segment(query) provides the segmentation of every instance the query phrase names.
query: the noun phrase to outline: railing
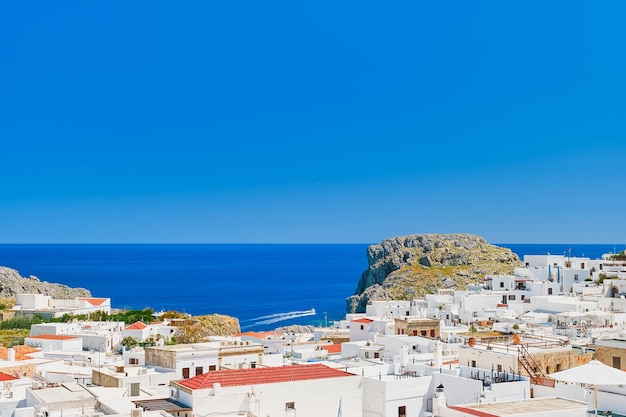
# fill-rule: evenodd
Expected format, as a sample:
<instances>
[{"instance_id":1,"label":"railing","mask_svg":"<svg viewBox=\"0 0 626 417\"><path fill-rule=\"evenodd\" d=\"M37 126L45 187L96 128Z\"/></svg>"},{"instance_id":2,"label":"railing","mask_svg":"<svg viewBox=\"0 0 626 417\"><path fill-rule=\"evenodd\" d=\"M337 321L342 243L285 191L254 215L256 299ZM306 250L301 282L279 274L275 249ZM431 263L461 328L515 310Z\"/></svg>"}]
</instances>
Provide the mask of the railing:
<instances>
[{"instance_id":1,"label":"railing","mask_svg":"<svg viewBox=\"0 0 626 417\"><path fill-rule=\"evenodd\" d=\"M522 345L519 345L520 347L518 358L518 363L522 365L531 378L531 383L544 386L553 387L555 386L555 380L546 376L530 354L526 346Z\"/></svg>"}]
</instances>

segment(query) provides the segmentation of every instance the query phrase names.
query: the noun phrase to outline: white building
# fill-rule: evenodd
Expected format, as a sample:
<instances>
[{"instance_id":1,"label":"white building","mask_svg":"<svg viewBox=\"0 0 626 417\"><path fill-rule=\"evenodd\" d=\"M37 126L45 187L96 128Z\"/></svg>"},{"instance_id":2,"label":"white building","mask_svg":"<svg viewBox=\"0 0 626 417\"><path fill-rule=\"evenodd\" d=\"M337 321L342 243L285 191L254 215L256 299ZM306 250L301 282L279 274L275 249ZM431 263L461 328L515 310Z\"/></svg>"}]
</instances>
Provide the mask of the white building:
<instances>
[{"instance_id":1,"label":"white building","mask_svg":"<svg viewBox=\"0 0 626 417\"><path fill-rule=\"evenodd\" d=\"M22 314L39 314L53 318L60 318L67 314L76 315L87 315L99 311L110 314L111 310L111 305L110 298L78 297L71 300L54 299L50 296L39 294L16 294L16 304L12 309Z\"/></svg>"},{"instance_id":2,"label":"white building","mask_svg":"<svg viewBox=\"0 0 626 417\"><path fill-rule=\"evenodd\" d=\"M263 346L259 344L234 340L225 340L213 342L145 347L145 365L176 371L177 379L186 379L212 371L224 369L254 368L258 365L266 365ZM270 361L270 365L282 364L282 356L270 354L269 358L277 358L278 363Z\"/></svg>"},{"instance_id":3,"label":"white building","mask_svg":"<svg viewBox=\"0 0 626 417\"><path fill-rule=\"evenodd\" d=\"M33 336L25 338L24 344L33 347L37 348L44 352L57 351L77 351L82 352L83 348L83 342L81 338L77 336L66 335L42 334L41 335Z\"/></svg>"},{"instance_id":4,"label":"white building","mask_svg":"<svg viewBox=\"0 0 626 417\"><path fill-rule=\"evenodd\" d=\"M501 300L501 294L480 293L464 291L457 291L454 298L455 302L458 306L459 316L459 320L463 323L469 323L478 320L487 320L491 317L495 316L497 307Z\"/></svg>"},{"instance_id":5,"label":"white building","mask_svg":"<svg viewBox=\"0 0 626 417\"><path fill-rule=\"evenodd\" d=\"M396 417L400 416L411 417L418 417L422 414L425 402L424 398L428 391L432 378L430 377L420 377L413 375L397 375L391 374L378 377L363 377L363 417Z\"/></svg>"},{"instance_id":6,"label":"white building","mask_svg":"<svg viewBox=\"0 0 626 417\"><path fill-rule=\"evenodd\" d=\"M371 301L366 307L366 316L380 318L394 318L408 316L417 315L413 308L412 303L408 301L398 300L391 301Z\"/></svg>"},{"instance_id":7,"label":"white building","mask_svg":"<svg viewBox=\"0 0 626 417\"><path fill-rule=\"evenodd\" d=\"M103 322L86 321L82 322L56 323L45 323L32 325L30 332L31 337L45 334L58 335L79 336L83 342L83 349L86 350L104 352L110 352L118 348L122 339L121 333L124 326L124 322Z\"/></svg>"},{"instance_id":8,"label":"white building","mask_svg":"<svg viewBox=\"0 0 626 417\"><path fill-rule=\"evenodd\" d=\"M280 367L232 370L210 372L190 379L171 382L173 395L181 403L192 408L195 415L219 414L224 415L286 416L311 417L326 416L363 417L362 377L348 373L319 364L311 365L296 365Z\"/></svg>"},{"instance_id":9,"label":"white building","mask_svg":"<svg viewBox=\"0 0 626 417\"><path fill-rule=\"evenodd\" d=\"M361 318L350 320L350 332L349 330L350 341L373 340L376 335L393 334L394 330L394 325L392 320L363 317Z\"/></svg>"}]
</instances>

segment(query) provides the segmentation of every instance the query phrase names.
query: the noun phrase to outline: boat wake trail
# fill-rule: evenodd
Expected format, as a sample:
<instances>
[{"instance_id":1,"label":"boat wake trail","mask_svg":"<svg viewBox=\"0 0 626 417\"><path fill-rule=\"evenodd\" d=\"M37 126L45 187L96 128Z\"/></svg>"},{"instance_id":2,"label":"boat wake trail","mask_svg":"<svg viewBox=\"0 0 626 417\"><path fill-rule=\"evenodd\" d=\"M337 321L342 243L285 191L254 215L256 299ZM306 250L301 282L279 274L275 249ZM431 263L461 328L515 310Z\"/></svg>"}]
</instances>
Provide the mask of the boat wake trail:
<instances>
[{"instance_id":1,"label":"boat wake trail","mask_svg":"<svg viewBox=\"0 0 626 417\"><path fill-rule=\"evenodd\" d=\"M242 327L250 327L258 325L262 325L271 324L291 319L309 316L316 315L315 309L309 309L311 310L295 311L280 313L278 313L262 316L252 319L246 321L254 322L253 323Z\"/></svg>"}]
</instances>

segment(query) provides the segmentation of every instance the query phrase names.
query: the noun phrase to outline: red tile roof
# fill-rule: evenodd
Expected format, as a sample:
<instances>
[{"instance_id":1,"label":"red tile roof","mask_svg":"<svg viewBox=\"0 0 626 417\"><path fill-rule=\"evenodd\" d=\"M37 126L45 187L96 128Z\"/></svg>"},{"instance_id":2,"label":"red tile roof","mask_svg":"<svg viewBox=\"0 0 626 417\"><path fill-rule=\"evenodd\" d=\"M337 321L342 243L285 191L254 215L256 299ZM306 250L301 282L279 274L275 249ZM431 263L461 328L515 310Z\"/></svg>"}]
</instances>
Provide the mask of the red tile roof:
<instances>
[{"instance_id":1,"label":"red tile roof","mask_svg":"<svg viewBox=\"0 0 626 417\"><path fill-rule=\"evenodd\" d=\"M478 417L498 417L500 416L494 414L488 413L471 408L458 406L452 406L448 405L447 408L448 408L465 413L477 416Z\"/></svg>"},{"instance_id":2,"label":"red tile roof","mask_svg":"<svg viewBox=\"0 0 626 417\"><path fill-rule=\"evenodd\" d=\"M89 302L89 303L94 306L99 305L97 306L101 305L109 299L107 298L91 298L83 297L77 299L82 300Z\"/></svg>"},{"instance_id":3,"label":"red tile roof","mask_svg":"<svg viewBox=\"0 0 626 417\"><path fill-rule=\"evenodd\" d=\"M29 346L21 345L13 347L15 353L15 357L17 361L23 360L32 359L28 354L41 351L39 349L33 348ZM0 346L0 359L8 359L8 348Z\"/></svg>"},{"instance_id":4,"label":"red tile roof","mask_svg":"<svg viewBox=\"0 0 626 417\"><path fill-rule=\"evenodd\" d=\"M20 379L13 376L0 372L0 382L3 382L15 380Z\"/></svg>"},{"instance_id":5,"label":"red tile roof","mask_svg":"<svg viewBox=\"0 0 626 417\"><path fill-rule=\"evenodd\" d=\"M67 340L76 339L79 337L77 336L63 335L45 334L41 334L43 335L30 336L30 338L40 339L49 340Z\"/></svg>"},{"instance_id":6,"label":"red tile roof","mask_svg":"<svg viewBox=\"0 0 626 417\"><path fill-rule=\"evenodd\" d=\"M366 318L362 318L358 319L352 320L352 322L363 323L364 323L368 324L373 322L374 320Z\"/></svg>"},{"instance_id":7,"label":"red tile roof","mask_svg":"<svg viewBox=\"0 0 626 417\"><path fill-rule=\"evenodd\" d=\"M322 364L312 364L310 365L297 365L277 367L261 368L253 368L237 370L227 370L213 371L185 380L179 381L180 384L192 389L202 389L213 388L213 384L218 383L223 387L252 385L321 379L351 376L355 375L328 367Z\"/></svg>"},{"instance_id":8,"label":"red tile roof","mask_svg":"<svg viewBox=\"0 0 626 417\"><path fill-rule=\"evenodd\" d=\"M323 349L332 354L335 353L341 353L341 344L331 344L327 345L323 345L322 348Z\"/></svg>"},{"instance_id":9,"label":"red tile roof","mask_svg":"<svg viewBox=\"0 0 626 417\"><path fill-rule=\"evenodd\" d=\"M124 330L142 330L149 326L146 325L140 321L138 321L126 327Z\"/></svg>"}]
</instances>

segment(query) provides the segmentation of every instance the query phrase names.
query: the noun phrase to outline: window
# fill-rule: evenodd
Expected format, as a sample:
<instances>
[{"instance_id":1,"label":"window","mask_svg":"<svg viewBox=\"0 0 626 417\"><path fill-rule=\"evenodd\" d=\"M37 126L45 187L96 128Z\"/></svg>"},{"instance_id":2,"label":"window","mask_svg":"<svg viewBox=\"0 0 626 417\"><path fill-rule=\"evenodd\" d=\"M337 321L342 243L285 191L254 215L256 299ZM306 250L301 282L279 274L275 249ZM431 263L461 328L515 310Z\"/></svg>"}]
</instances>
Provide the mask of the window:
<instances>
[{"instance_id":1,"label":"window","mask_svg":"<svg viewBox=\"0 0 626 417\"><path fill-rule=\"evenodd\" d=\"M503 369L502 365L500 364L498 364L497 367L497 372L501 373Z\"/></svg>"},{"instance_id":2,"label":"window","mask_svg":"<svg viewBox=\"0 0 626 417\"><path fill-rule=\"evenodd\" d=\"M360 330L364 330L364 325L360 325Z\"/></svg>"},{"instance_id":3,"label":"window","mask_svg":"<svg viewBox=\"0 0 626 417\"><path fill-rule=\"evenodd\" d=\"M471 366L475 368L476 366L476 361L474 360L471 361Z\"/></svg>"},{"instance_id":4,"label":"window","mask_svg":"<svg viewBox=\"0 0 626 417\"><path fill-rule=\"evenodd\" d=\"M196 366L195 373L196 376L204 374L203 373L203 367L201 366L197 367Z\"/></svg>"},{"instance_id":5,"label":"window","mask_svg":"<svg viewBox=\"0 0 626 417\"><path fill-rule=\"evenodd\" d=\"M516 296L514 295L509 295L508 298L510 300L515 300L516 298Z\"/></svg>"},{"instance_id":6,"label":"window","mask_svg":"<svg viewBox=\"0 0 626 417\"><path fill-rule=\"evenodd\" d=\"M129 358L129 365L138 365L139 363L139 359L137 358Z\"/></svg>"},{"instance_id":7,"label":"window","mask_svg":"<svg viewBox=\"0 0 626 417\"><path fill-rule=\"evenodd\" d=\"M211 371L215 371L216 369L216 365L209 365L209 369L207 370Z\"/></svg>"},{"instance_id":8,"label":"window","mask_svg":"<svg viewBox=\"0 0 626 417\"><path fill-rule=\"evenodd\" d=\"M365 358L368 358L369 360L369 352L366 351L364 354Z\"/></svg>"},{"instance_id":9,"label":"window","mask_svg":"<svg viewBox=\"0 0 626 417\"><path fill-rule=\"evenodd\" d=\"M288 411L295 410L295 402L289 402L285 403L285 411Z\"/></svg>"},{"instance_id":10,"label":"window","mask_svg":"<svg viewBox=\"0 0 626 417\"><path fill-rule=\"evenodd\" d=\"M427 331L426 330L422 330L421 332L421 336L425 336L424 337L427 335Z\"/></svg>"},{"instance_id":11,"label":"window","mask_svg":"<svg viewBox=\"0 0 626 417\"><path fill-rule=\"evenodd\" d=\"M256 362L252 361L251 363L250 361L250 368L256 368L256 364L257 366Z\"/></svg>"},{"instance_id":12,"label":"window","mask_svg":"<svg viewBox=\"0 0 626 417\"><path fill-rule=\"evenodd\" d=\"M378 352L374 352L374 357L375 359L379 359L380 357L380 353Z\"/></svg>"},{"instance_id":13,"label":"window","mask_svg":"<svg viewBox=\"0 0 626 417\"><path fill-rule=\"evenodd\" d=\"M413 330L413 336L417 336L418 335L418 331L417 330Z\"/></svg>"},{"instance_id":14,"label":"window","mask_svg":"<svg viewBox=\"0 0 626 417\"><path fill-rule=\"evenodd\" d=\"M500 282L500 287L503 288L504 288L504 282Z\"/></svg>"},{"instance_id":15,"label":"window","mask_svg":"<svg viewBox=\"0 0 626 417\"><path fill-rule=\"evenodd\" d=\"M436 337L435 335L435 331L436 330L432 329L430 331L430 337L432 338Z\"/></svg>"},{"instance_id":16,"label":"window","mask_svg":"<svg viewBox=\"0 0 626 417\"><path fill-rule=\"evenodd\" d=\"M525 295L521 295L521 300L525 300Z\"/></svg>"},{"instance_id":17,"label":"window","mask_svg":"<svg viewBox=\"0 0 626 417\"><path fill-rule=\"evenodd\" d=\"M613 364L613 368L620 369L621 369L621 357L617 356L613 356L612 360Z\"/></svg>"},{"instance_id":18,"label":"window","mask_svg":"<svg viewBox=\"0 0 626 417\"><path fill-rule=\"evenodd\" d=\"M552 295L552 288L548 288L548 295Z\"/></svg>"},{"instance_id":19,"label":"window","mask_svg":"<svg viewBox=\"0 0 626 417\"><path fill-rule=\"evenodd\" d=\"M579 278L578 274L574 274L574 280L577 281L578 281L578 276Z\"/></svg>"},{"instance_id":20,"label":"window","mask_svg":"<svg viewBox=\"0 0 626 417\"><path fill-rule=\"evenodd\" d=\"M583 263L581 263L581 269L584 269L585 268L585 264Z\"/></svg>"},{"instance_id":21,"label":"window","mask_svg":"<svg viewBox=\"0 0 626 417\"><path fill-rule=\"evenodd\" d=\"M406 406L399 406L398 409L398 417L406 417Z\"/></svg>"},{"instance_id":22,"label":"window","mask_svg":"<svg viewBox=\"0 0 626 417\"><path fill-rule=\"evenodd\" d=\"M190 376L190 368L184 368L183 367L182 372L183 379L188 379Z\"/></svg>"}]
</instances>

